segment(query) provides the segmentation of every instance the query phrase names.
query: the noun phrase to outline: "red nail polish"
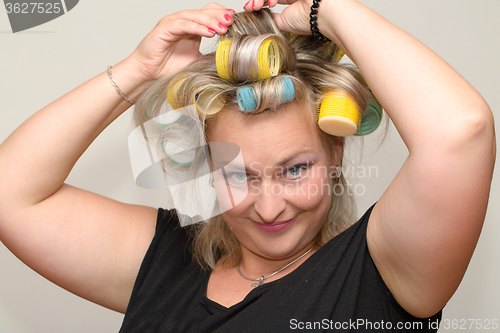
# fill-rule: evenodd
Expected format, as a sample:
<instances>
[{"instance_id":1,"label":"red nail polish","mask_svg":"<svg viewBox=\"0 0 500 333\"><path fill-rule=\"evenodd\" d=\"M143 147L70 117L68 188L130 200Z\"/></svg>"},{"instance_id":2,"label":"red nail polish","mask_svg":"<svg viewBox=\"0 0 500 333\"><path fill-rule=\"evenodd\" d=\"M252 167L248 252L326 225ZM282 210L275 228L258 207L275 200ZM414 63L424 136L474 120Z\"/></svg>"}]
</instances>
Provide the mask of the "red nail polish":
<instances>
[{"instance_id":1,"label":"red nail polish","mask_svg":"<svg viewBox=\"0 0 500 333\"><path fill-rule=\"evenodd\" d=\"M212 34L216 34L216 31L214 29L208 28L209 33Z\"/></svg>"},{"instance_id":2,"label":"red nail polish","mask_svg":"<svg viewBox=\"0 0 500 333\"><path fill-rule=\"evenodd\" d=\"M229 28L221 23L219 23L218 26L222 29L226 30Z\"/></svg>"},{"instance_id":3,"label":"red nail polish","mask_svg":"<svg viewBox=\"0 0 500 333\"><path fill-rule=\"evenodd\" d=\"M252 10L255 8L254 1L255 0L252 0Z\"/></svg>"},{"instance_id":4,"label":"red nail polish","mask_svg":"<svg viewBox=\"0 0 500 333\"><path fill-rule=\"evenodd\" d=\"M226 14L225 14L224 18L228 21L233 21L233 19L230 15Z\"/></svg>"},{"instance_id":5,"label":"red nail polish","mask_svg":"<svg viewBox=\"0 0 500 333\"><path fill-rule=\"evenodd\" d=\"M236 12L235 11L234 9L226 9L226 11Z\"/></svg>"},{"instance_id":6,"label":"red nail polish","mask_svg":"<svg viewBox=\"0 0 500 333\"><path fill-rule=\"evenodd\" d=\"M249 4L251 0L250 0L243 6L245 7Z\"/></svg>"}]
</instances>

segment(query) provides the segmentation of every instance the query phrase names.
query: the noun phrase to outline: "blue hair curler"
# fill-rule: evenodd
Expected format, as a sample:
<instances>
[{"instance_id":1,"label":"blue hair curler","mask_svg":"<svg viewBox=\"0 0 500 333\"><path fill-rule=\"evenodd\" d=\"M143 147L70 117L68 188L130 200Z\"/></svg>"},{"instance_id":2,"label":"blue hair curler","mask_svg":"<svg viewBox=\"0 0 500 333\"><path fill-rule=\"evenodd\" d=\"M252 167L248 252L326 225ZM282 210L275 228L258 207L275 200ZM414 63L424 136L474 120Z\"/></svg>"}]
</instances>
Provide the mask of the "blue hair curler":
<instances>
[{"instance_id":1,"label":"blue hair curler","mask_svg":"<svg viewBox=\"0 0 500 333\"><path fill-rule=\"evenodd\" d=\"M241 111L245 112L249 112L253 111L257 109L257 98L255 90L252 85L246 85L248 86L240 87L237 91L237 97L238 105ZM295 95L293 83L289 76L285 76L280 79L280 84L283 90L282 97L280 101L283 104L294 100Z\"/></svg>"},{"instance_id":2,"label":"blue hair curler","mask_svg":"<svg viewBox=\"0 0 500 333\"><path fill-rule=\"evenodd\" d=\"M295 93L293 83L290 77L286 76L280 79L280 81L284 91L284 93L282 96L281 103L285 103L293 100L295 96Z\"/></svg>"},{"instance_id":3,"label":"blue hair curler","mask_svg":"<svg viewBox=\"0 0 500 333\"><path fill-rule=\"evenodd\" d=\"M249 112L253 111L257 109L257 98L254 87L250 85L242 87L240 87L237 91L237 97L238 105L241 111L245 112Z\"/></svg>"}]
</instances>

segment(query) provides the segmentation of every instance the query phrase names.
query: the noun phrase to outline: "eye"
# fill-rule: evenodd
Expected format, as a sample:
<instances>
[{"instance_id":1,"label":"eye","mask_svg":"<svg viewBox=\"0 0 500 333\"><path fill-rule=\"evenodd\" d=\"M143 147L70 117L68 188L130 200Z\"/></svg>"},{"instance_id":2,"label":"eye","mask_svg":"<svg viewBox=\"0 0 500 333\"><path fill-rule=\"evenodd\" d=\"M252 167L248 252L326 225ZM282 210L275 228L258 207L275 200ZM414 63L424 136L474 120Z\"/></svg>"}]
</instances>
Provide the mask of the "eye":
<instances>
[{"instance_id":1,"label":"eye","mask_svg":"<svg viewBox=\"0 0 500 333\"><path fill-rule=\"evenodd\" d=\"M306 174L307 169L309 168L309 164L299 164L288 168L285 170L284 175L287 178L292 179L296 179L303 178Z\"/></svg>"},{"instance_id":2,"label":"eye","mask_svg":"<svg viewBox=\"0 0 500 333\"><path fill-rule=\"evenodd\" d=\"M230 185L234 185L236 186L246 184L249 179L250 179L250 175L244 172L227 172L226 174L227 180Z\"/></svg>"},{"instance_id":3,"label":"eye","mask_svg":"<svg viewBox=\"0 0 500 333\"><path fill-rule=\"evenodd\" d=\"M247 179L247 177L246 173L236 173L233 175L235 179L239 181L243 181Z\"/></svg>"}]
</instances>

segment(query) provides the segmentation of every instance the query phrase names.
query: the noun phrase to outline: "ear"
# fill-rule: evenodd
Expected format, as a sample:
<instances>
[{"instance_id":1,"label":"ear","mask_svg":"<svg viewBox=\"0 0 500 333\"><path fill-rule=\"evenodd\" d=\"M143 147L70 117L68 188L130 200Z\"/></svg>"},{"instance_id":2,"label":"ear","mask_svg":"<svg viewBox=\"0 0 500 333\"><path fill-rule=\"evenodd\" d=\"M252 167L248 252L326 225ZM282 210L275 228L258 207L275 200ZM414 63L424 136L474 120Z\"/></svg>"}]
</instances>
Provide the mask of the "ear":
<instances>
[{"instance_id":1,"label":"ear","mask_svg":"<svg viewBox=\"0 0 500 333\"><path fill-rule=\"evenodd\" d=\"M342 165L343 152L344 142L344 138L340 137L333 137L333 152L332 150L331 155L332 161L331 159L332 166L338 166Z\"/></svg>"}]
</instances>

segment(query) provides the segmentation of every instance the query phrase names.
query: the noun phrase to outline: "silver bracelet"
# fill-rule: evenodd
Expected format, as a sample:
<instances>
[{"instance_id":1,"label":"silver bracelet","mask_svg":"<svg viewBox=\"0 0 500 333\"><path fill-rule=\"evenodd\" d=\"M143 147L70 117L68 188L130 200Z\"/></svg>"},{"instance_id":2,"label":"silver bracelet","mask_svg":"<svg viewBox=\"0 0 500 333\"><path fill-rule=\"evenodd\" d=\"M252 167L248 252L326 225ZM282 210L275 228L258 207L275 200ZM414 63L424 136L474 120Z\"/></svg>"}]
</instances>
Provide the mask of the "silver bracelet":
<instances>
[{"instance_id":1,"label":"silver bracelet","mask_svg":"<svg viewBox=\"0 0 500 333\"><path fill-rule=\"evenodd\" d=\"M110 79L111 83L117 91L121 97L125 99L125 100L133 105L135 104L135 101L132 101L126 97L122 91L120 89L115 81L112 76L111 71L112 66L110 64L107 69L107 73Z\"/></svg>"}]
</instances>

